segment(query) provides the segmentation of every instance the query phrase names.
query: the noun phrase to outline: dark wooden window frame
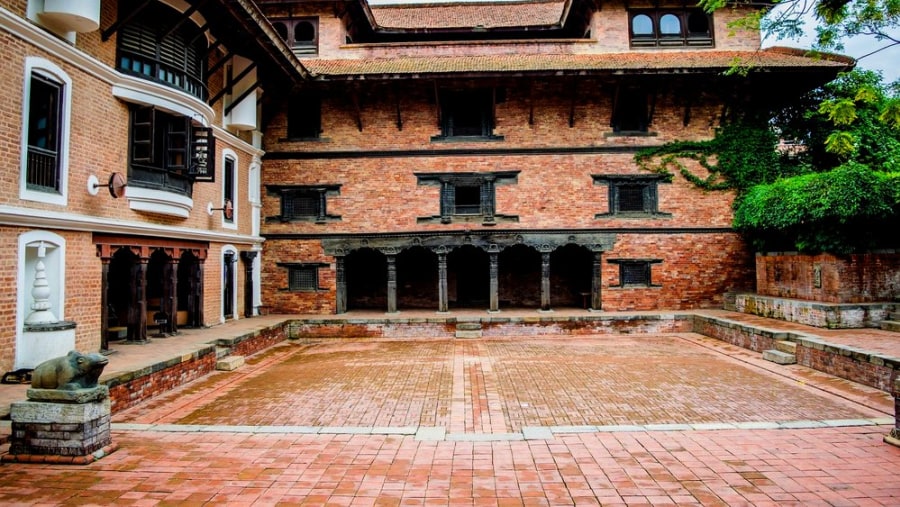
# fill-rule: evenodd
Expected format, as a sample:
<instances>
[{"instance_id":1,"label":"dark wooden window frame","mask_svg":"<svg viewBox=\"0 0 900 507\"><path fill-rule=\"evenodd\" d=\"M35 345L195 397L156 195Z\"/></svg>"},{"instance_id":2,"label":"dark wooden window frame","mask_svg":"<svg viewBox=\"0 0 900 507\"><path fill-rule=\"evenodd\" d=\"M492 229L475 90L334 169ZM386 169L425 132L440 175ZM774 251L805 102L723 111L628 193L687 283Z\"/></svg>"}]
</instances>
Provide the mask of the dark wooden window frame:
<instances>
[{"instance_id":1,"label":"dark wooden window frame","mask_svg":"<svg viewBox=\"0 0 900 507\"><path fill-rule=\"evenodd\" d=\"M496 116L495 112L498 95L502 99L502 93L495 88L464 88L460 89L444 89L436 90L441 134L432 137L432 142L461 141L502 141L504 137L493 134Z\"/></svg>"},{"instance_id":2,"label":"dark wooden window frame","mask_svg":"<svg viewBox=\"0 0 900 507\"><path fill-rule=\"evenodd\" d=\"M293 292L318 292L324 290L319 283L319 269L323 267L328 267L328 263L277 263L277 266L287 269L287 287L283 288L282 291Z\"/></svg>"},{"instance_id":3,"label":"dark wooden window frame","mask_svg":"<svg viewBox=\"0 0 900 507\"><path fill-rule=\"evenodd\" d=\"M607 262L619 266L619 283L616 285L611 285L610 288L658 288L662 285L652 284L652 264L662 264L662 259L608 259Z\"/></svg>"},{"instance_id":4,"label":"dark wooden window frame","mask_svg":"<svg viewBox=\"0 0 900 507\"><path fill-rule=\"evenodd\" d=\"M321 139L322 128L321 121L322 100L320 95L312 93L294 95L289 101L287 112L287 128L285 141L317 141Z\"/></svg>"},{"instance_id":5,"label":"dark wooden window frame","mask_svg":"<svg viewBox=\"0 0 900 507\"><path fill-rule=\"evenodd\" d=\"M32 72L29 85L28 124L27 141L26 186L30 190L52 193L59 193L61 188L61 164L63 108L65 89L65 84L37 72Z\"/></svg>"},{"instance_id":6,"label":"dark wooden window frame","mask_svg":"<svg viewBox=\"0 0 900 507\"><path fill-rule=\"evenodd\" d=\"M311 221L317 223L324 223L342 220L340 216L328 214L327 198L340 195L341 185L287 186L270 185L266 187L268 195L276 197L280 199L280 215L265 218L267 222ZM294 199L307 199L311 202L306 206L294 207ZM308 213L303 213L302 209L308 209L313 211Z\"/></svg>"},{"instance_id":7,"label":"dark wooden window frame","mask_svg":"<svg viewBox=\"0 0 900 507\"><path fill-rule=\"evenodd\" d=\"M628 16L630 44L632 48L657 48L714 47L713 16L698 8L661 8L655 9L637 9L629 10ZM661 30L661 21L663 17L668 15L674 16L679 20L680 31L677 35L673 34L663 34ZM635 19L641 16L647 16L651 23L651 30L649 34L635 33L634 26ZM706 31L691 31L691 20L696 21L699 15L706 19Z\"/></svg>"},{"instance_id":8,"label":"dark wooden window frame","mask_svg":"<svg viewBox=\"0 0 900 507\"><path fill-rule=\"evenodd\" d=\"M192 193L194 181L214 182L214 169L215 159L214 136L211 129L195 126L189 117L173 115L156 109L152 107L132 105L130 113L129 148L129 185L178 193L190 197ZM203 157L202 163L205 168L202 175L197 173L197 168L201 161L197 157Z\"/></svg>"},{"instance_id":9,"label":"dark wooden window frame","mask_svg":"<svg viewBox=\"0 0 900 507\"><path fill-rule=\"evenodd\" d=\"M419 185L436 186L440 187L439 215L435 216L417 218L418 223L432 223L437 222L445 224L457 222L480 222L484 225L493 225L499 221L508 222L518 222L518 216L496 214L496 186L517 183L518 170L486 173L415 173ZM458 197L458 189L467 189L464 196ZM475 203L474 194L477 187L478 203Z\"/></svg>"},{"instance_id":10,"label":"dark wooden window frame","mask_svg":"<svg viewBox=\"0 0 900 507\"><path fill-rule=\"evenodd\" d=\"M595 218L641 218L656 217L660 218L671 217L671 213L659 211L658 183L669 183L663 175L591 175L595 185L607 185L608 191L609 212L595 214ZM641 193L639 206L635 206L634 201L630 199L636 197L636 193L625 194L624 189L634 190L639 189Z\"/></svg>"},{"instance_id":11,"label":"dark wooden window frame","mask_svg":"<svg viewBox=\"0 0 900 507\"><path fill-rule=\"evenodd\" d=\"M280 36L293 51L296 55L309 56L318 54L319 34L319 17L299 17L297 18L272 18L270 21ZM297 28L312 28L312 39L297 40Z\"/></svg>"}]
</instances>

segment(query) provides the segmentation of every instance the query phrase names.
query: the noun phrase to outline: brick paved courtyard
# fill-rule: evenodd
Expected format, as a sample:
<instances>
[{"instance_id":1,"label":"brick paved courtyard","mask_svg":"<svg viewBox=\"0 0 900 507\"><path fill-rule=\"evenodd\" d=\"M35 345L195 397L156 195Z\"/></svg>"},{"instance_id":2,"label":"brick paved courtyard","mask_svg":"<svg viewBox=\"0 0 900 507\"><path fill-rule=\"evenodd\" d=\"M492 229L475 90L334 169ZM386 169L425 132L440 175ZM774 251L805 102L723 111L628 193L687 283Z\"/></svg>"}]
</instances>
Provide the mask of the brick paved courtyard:
<instances>
[{"instance_id":1,"label":"brick paved courtyard","mask_svg":"<svg viewBox=\"0 0 900 507\"><path fill-rule=\"evenodd\" d=\"M113 438L120 450L88 466L0 465L0 501L4 504L95 504L382 505L900 505L900 450L881 442L893 421L889 395L797 366L782 367L761 361L757 354L690 333L675 335L641 335L497 340L351 341L283 344L256 356L238 371L220 372L114 416Z\"/></svg>"}]
</instances>

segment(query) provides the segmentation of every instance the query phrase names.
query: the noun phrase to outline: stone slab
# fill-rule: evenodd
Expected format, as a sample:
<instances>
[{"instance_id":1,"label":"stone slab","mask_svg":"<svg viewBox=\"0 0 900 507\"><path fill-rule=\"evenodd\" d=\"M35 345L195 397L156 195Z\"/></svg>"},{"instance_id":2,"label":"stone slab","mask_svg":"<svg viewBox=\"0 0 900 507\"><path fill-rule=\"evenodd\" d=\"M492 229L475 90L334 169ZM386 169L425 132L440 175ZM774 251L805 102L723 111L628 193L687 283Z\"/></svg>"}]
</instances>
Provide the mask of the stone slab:
<instances>
[{"instance_id":1,"label":"stone slab","mask_svg":"<svg viewBox=\"0 0 900 507\"><path fill-rule=\"evenodd\" d=\"M227 356L217 360L216 365L216 370L223 371L232 371L237 369L245 364L245 360L244 356L239 356L234 355L230 356Z\"/></svg>"},{"instance_id":2,"label":"stone slab","mask_svg":"<svg viewBox=\"0 0 900 507\"><path fill-rule=\"evenodd\" d=\"M796 355L786 353L779 350L771 349L763 351L763 359L777 364L784 365L796 364Z\"/></svg>"},{"instance_id":3,"label":"stone slab","mask_svg":"<svg viewBox=\"0 0 900 507\"><path fill-rule=\"evenodd\" d=\"M482 330L473 331L457 330L454 337L461 339L473 339L482 338Z\"/></svg>"},{"instance_id":4,"label":"stone slab","mask_svg":"<svg viewBox=\"0 0 900 507\"><path fill-rule=\"evenodd\" d=\"M51 422L59 424L72 423L82 423L86 421L99 419L104 416L109 416L111 412L111 405L108 397L102 400L86 403L58 403L28 400L12 403L10 409L11 420L15 423L47 423Z\"/></svg>"},{"instance_id":5,"label":"stone slab","mask_svg":"<svg viewBox=\"0 0 900 507\"><path fill-rule=\"evenodd\" d=\"M83 404L95 401L101 401L109 398L109 390L107 385L99 385L93 388L69 390L57 389L42 389L30 388L25 392L28 399L33 401L54 402Z\"/></svg>"}]
</instances>

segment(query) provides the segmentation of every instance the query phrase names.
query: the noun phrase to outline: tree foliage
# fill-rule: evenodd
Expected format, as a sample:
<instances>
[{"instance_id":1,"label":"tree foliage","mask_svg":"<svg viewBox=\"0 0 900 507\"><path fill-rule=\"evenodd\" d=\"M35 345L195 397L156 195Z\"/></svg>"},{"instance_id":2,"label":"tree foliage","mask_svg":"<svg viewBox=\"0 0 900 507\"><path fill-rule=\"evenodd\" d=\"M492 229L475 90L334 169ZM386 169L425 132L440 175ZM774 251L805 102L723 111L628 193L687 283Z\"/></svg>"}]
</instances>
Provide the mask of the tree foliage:
<instances>
[{"instance_id":1,"label":"tree foliage","mask_svg":"<svg viewBox=\"0 0 900 507\"><path fill-rule=\"evenodd\" d=\"M738 122L721 127L713 140L701 142L676 142L641 151L634 158L642 168L674 177L676 172L702 189L732 189L736 191L734 226L759 250L798 250L808 252L846 253L877 248L900 248L900 126L889 111L900 97L900 87L883 86L877 73L855 71L801 98L793 105L779 112L768 122ZM802 150L790 152L776 149L779 139L796 139ZM696 161L708 171L709 177L701 179L688 170L687 160Z\"/></svg>"}]
</instances>

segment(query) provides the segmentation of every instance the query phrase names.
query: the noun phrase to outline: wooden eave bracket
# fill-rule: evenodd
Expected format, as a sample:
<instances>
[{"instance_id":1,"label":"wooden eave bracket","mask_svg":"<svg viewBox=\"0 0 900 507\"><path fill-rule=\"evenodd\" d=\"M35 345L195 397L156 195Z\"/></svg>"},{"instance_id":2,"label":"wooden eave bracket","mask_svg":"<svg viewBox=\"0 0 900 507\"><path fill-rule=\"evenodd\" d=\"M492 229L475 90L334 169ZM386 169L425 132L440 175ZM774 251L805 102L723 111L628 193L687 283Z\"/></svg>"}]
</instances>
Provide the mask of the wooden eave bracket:
<instances>
[{"instance_id":1,"label":"wooden eave bracket","mask_svg":"<svg viewBox=\"0 0 900 507\"><path fill-rule=\"evenodd\" d=\"M163 32L157 39L157 44L175 31L206 3L209 1L207 0L199 0L183 12L177 22L171 27Z\"/></svg>"},{"instance_id":2,"label":"wooden eave bracket","mask_svg":"<svg viewBox=\"0 0 900 507\"><path fill-rule=\"evenodd\" d=\"M121 27L137 17L153 0L144 0L137 8L128 15L119 19L101 33L101 40L104 42L108 41L110 37L118 31Z\"/></svg>"},{"instance_id":3,"label":"wooden eave bracket","mask_svg":"<svg viewBox=\"0 0 900 507\"><path fill-rule=\"evenodd\" d=\"M230 78L225 87L221 90L212 98L208 101L208 105L212 106L219 100L227 94L232 92L234 83L240 82L244 77L256 68L256 62L252 62L249 66L236 76Z\"/></svg>"}]
</instances>

